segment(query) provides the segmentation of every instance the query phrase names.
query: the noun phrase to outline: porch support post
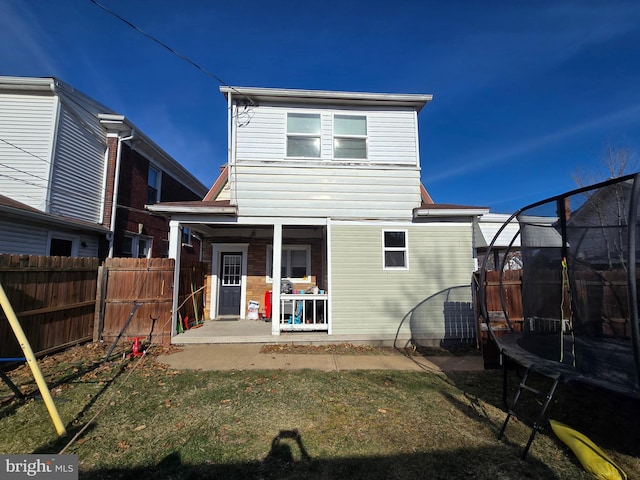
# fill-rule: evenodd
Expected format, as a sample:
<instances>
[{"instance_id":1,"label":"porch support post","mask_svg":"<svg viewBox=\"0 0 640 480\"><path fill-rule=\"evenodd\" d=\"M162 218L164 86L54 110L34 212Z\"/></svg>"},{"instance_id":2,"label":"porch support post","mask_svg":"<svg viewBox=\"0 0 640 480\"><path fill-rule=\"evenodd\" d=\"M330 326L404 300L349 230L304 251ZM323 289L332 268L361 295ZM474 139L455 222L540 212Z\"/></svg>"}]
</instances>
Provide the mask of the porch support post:
<instances>
[{"instance_id":1,"label":"porch support post","mask_svg":"<svg viewBox=\"0 0 640 480\"><path fill-rule=\"evenodd\" d=\"M171 220L169 224L170 228L169 235L169 257L175 260L174 272L173 291L172 313L170 339L175 335L178 314L177 310L179 303L179 291L180 269L181 239L182 239L179 221Z\"/></svg>"},{"instance_id":2,"label":"porch support post","mask_svg":"<svg viewBox=\"0 0 640 480\"><path fill-rule=\"evenodd\" d=\"M272 269L271 275L273 280L272 287L272 335L280 335L280 328L279 324L280 320L280 298L282 245L282 224L274 224L273 237L273 246L272 250L273 254Z\"/></svg>"}]
</instances>

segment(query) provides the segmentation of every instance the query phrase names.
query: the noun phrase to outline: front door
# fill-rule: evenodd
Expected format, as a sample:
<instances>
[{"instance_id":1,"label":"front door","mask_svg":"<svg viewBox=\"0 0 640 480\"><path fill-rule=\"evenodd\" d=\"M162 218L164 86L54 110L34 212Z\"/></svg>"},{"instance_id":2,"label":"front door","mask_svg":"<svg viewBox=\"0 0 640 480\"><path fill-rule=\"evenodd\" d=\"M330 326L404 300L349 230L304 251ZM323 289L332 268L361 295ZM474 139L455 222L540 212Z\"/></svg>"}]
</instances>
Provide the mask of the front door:
<instances>
[{"instance_id":1,"label":"front door","mask_svg":"<svg viewBox=\"0 0 640 480\"><path fill-rule=\"evenodd\" d=\"M219 315L240 315L241 293L242 267L242 253L228 253L223 252L221 255L221 262L219 298Z\"/></svg>"}]
</instances>

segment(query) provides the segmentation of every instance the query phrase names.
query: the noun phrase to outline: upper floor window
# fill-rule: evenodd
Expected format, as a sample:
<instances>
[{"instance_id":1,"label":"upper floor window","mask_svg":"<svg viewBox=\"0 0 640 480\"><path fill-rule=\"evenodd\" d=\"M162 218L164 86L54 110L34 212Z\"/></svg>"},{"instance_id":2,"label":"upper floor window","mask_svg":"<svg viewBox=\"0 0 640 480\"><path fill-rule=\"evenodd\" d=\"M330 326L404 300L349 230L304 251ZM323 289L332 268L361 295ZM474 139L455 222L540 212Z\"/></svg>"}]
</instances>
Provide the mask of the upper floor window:
<instances>
[{"instance_id":1,"label":"upper floor window","mask_svg":"<svg viewBox=\"0 0 640 480\"><path fill-rule=\"evenodd\" d=\"M334 115L334 137L333 142L334 158L343 159L367 159L367 121L366 116L358 115Z\"/></svg>"},{"instance_id":2,"label":"upper floor window","mask_svg":"<svg viewBox=\"0 0 640 480\"><path fill-rule=\"evenodd\" d=\"M384 269L408 269L408 256L407 235L407 231L383 231L383 263Z\"/></svg>"},{"instance_id":3,"label":"upper floor window","mask_svg":"<svg viewBox=\"0 0 640 480\"><path fill-rule=\"evenodd\" d=\"M160 190L161 172L157 169L149 165L148 178L147 200L147 204L153 204L157 203L160 199Z\"/></svg>"},{"instance_id":4,"label":"upper floor window","mask_svg":"<svg viewBox=\"0 0 640 480\"><path fill-rule=\"evenodd\" d=\"M320 158L321 146L321 129L320 114L287 113L287 157Z\"/></svg>"}]
</instances>

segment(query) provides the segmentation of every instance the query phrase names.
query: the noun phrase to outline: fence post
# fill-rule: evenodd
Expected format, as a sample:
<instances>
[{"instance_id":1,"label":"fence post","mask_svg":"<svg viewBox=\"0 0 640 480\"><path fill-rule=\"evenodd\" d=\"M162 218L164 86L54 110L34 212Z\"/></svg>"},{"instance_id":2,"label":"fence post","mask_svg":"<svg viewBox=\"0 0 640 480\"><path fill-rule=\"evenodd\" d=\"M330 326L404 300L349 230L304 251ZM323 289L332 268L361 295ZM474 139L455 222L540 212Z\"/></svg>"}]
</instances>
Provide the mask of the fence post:
<instances>
[{"instance_id":1,"label":"fence post","mask_svg":"<svg viewBox=\"0 0 640 480\"><path fill-rule=\"evenodd\" d=\"M95 317L94 324L93 341L96 342L100 341L100 340L104 325L104 300L106 291L108 268L103 264L98 268L98 272L96 294L96 298Z\"/></svg>"}]
</instances>

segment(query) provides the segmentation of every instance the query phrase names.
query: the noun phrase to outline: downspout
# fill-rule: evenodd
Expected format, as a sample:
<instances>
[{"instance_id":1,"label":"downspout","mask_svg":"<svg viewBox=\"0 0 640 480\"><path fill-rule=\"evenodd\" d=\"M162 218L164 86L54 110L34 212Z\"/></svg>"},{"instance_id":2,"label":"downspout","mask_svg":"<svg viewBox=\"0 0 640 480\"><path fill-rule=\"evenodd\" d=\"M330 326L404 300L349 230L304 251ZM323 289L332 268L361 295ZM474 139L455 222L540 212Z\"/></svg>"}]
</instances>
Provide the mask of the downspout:
<instances>
[{"instance_id":1,"label":"downspout","mask_svg":"<svg viewBox=\"0 0 640 480\"><path fill-rule=\"evenodd\" d=\"M47 178L47 186L45 194L43 209L47 213L53 213L51 209L54 175L54 163L56 163L56 155L57 137L59 128L61 104L61 100L56 87L56 80L50 83L49 87L53 94L55 99L54 112L54 117L49 145L50 149L49 164Z\"/></svg>"},{"instance_id":2,"label":"downspout","mask_svg":"<svg viewBox=\"0 0 640 480\"><path fill-rule=\"evenodd\" d=\"M236 130L234 127L237 122L236 116L237 112L232 101L232 93L229 91L228 104L228 165L229 169L228 176L228 182L230 190L230 200L232 205L237 205L236 172L235 158L236 156Z\"/></svg>"},{"instance_id":3,"label":"downspout","mask_svg":"<svg viewBox=\"0 0 640 480\"><path fill-rule=\"evenodd\" d=\"M114 175L114 183L112 199L110 230L111 234L109 242L109 249L108 258L113 258L114 242L116 220L117 202L119 186L119 181L121 162L122 142L133 139L135 135L135 131L131 130L129 137L122 137L118 134L118 144L116 158L116 169Z\"/></svg>"}]
</instances>

